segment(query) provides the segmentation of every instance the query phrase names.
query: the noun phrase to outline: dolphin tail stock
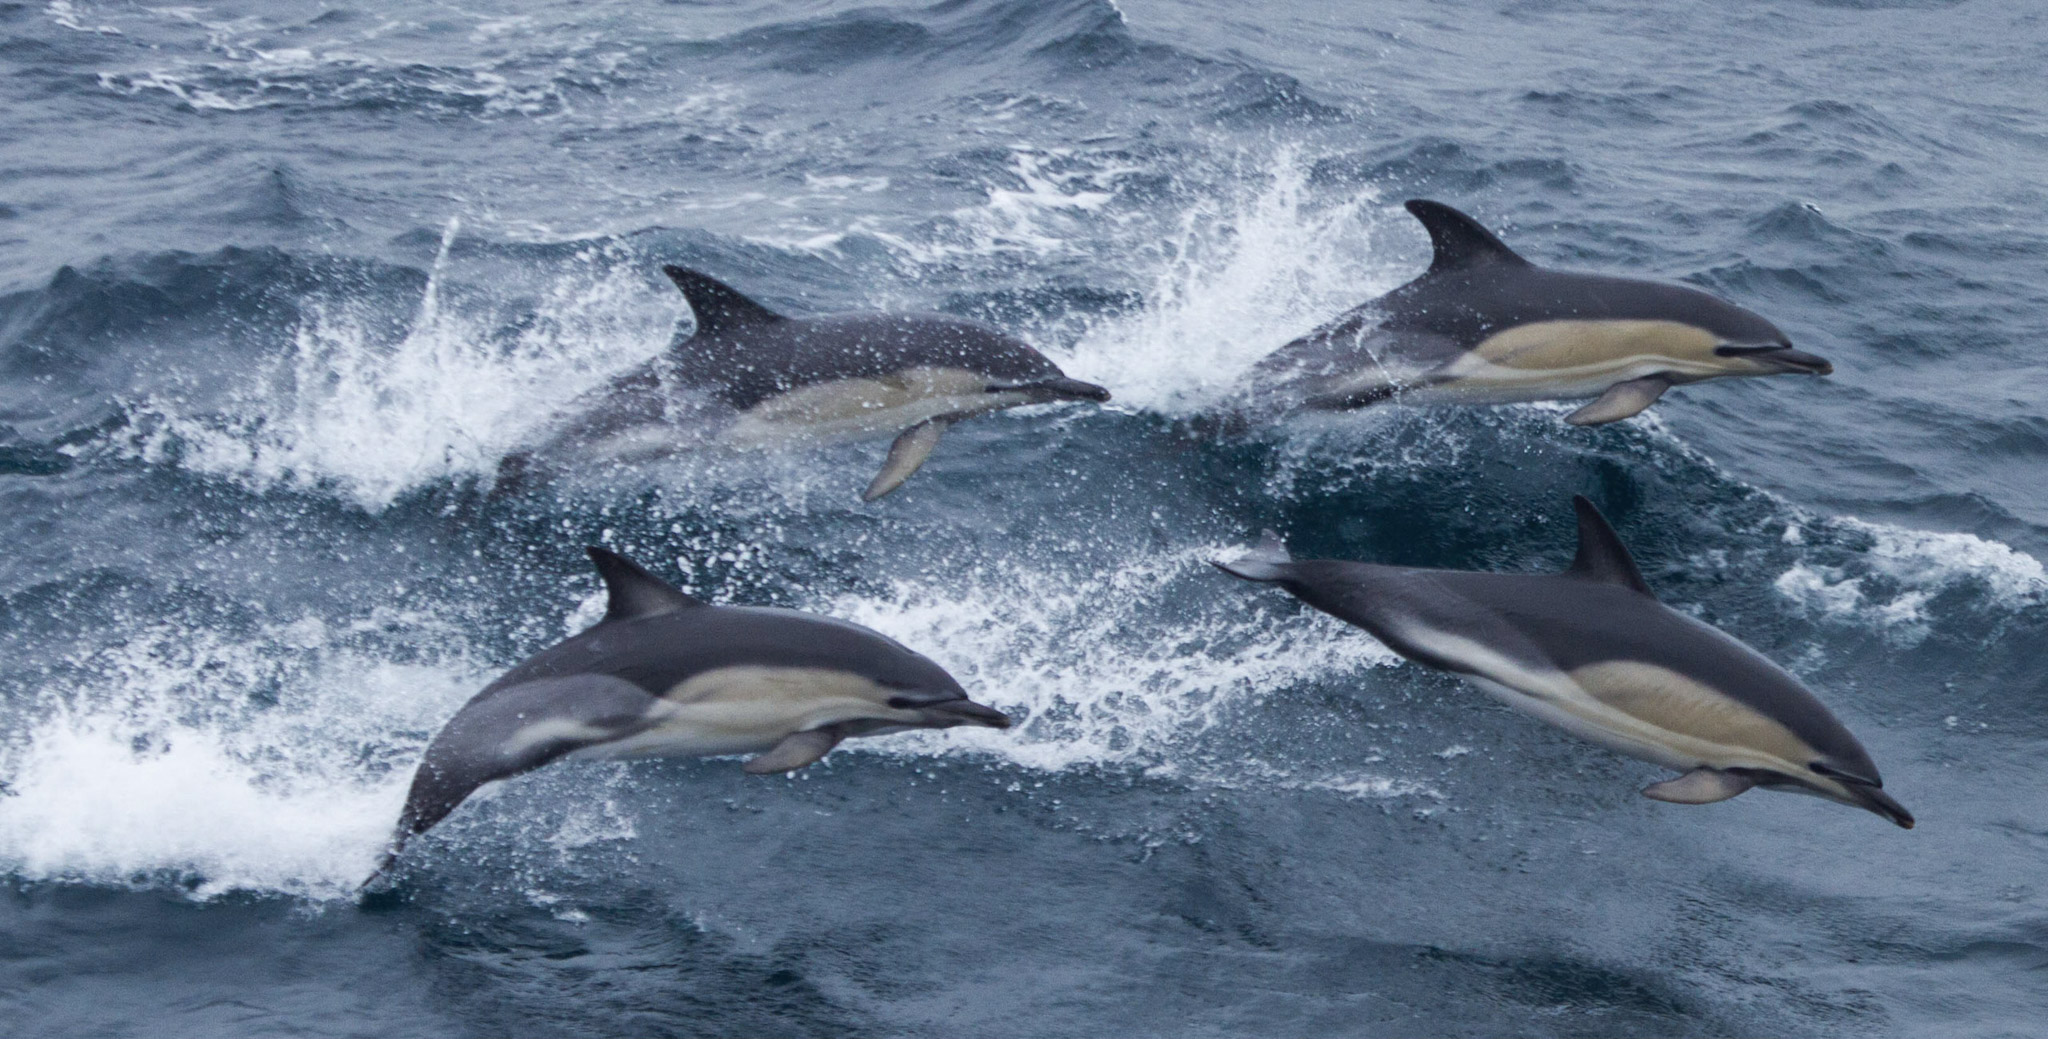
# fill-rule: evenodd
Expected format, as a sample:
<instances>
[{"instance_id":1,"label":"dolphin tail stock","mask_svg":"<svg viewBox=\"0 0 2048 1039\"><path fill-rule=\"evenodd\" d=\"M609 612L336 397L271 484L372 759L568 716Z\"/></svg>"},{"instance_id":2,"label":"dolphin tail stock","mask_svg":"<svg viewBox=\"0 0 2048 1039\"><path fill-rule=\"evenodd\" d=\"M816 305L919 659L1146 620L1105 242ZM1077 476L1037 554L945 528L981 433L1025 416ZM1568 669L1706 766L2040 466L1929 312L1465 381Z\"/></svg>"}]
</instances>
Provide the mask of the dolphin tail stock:
<instances>
[{"instance_id":1,"label":"dolphin tail stock","mask_svg":"<svg viewBox=\"0 0 2048 1039\"><path fill-rule=\"evenodd\" d=\"M1250 581L1269 582L1281 580L1285 575L1285 567L1293 561L1278 534L1269 529L1264 532L1259 543L1232 561L1212 560L1212 565L1233 576Z\"/></svg>"},{"instance_id":2,"label":"dolphin tail stock","mask_svg":"<svg viewBox=\"0 0 2048 1039\"><path fill-rule=\"evenodd\" d=\"M377 891L409 841L435 826L482 786L531 771L587 746L629 736L657 724L658 699L634 684L610 675L580 674L530 681L484 691L459 710L427 746L384 855L360 890Z\"/></svg>"},{"instance_id":3,"label":"dolphin tail stock","mask_svg":"<svg viewBox=\"0 0 2048 1039\"><path fill-rule=\"evenodd\" d=\"M364 897L380 895L390 890L395 882L395 870L400 856L411 834L401 830L392 835L372 872L356 887L356 895Z\"/></svg>"}]
</instances>

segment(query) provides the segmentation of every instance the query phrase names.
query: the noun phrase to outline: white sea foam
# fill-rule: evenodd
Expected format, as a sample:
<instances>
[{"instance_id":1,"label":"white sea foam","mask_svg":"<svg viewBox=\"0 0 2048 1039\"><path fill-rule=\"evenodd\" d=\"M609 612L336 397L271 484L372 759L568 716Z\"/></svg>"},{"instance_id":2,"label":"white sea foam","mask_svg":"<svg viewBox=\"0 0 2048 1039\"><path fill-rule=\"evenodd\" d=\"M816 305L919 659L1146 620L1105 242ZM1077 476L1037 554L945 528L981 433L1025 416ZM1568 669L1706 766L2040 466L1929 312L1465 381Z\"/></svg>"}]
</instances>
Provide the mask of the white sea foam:
<instances>
[{"instance_id":1,"label":"white sea foam","mask_svg":"<svg viewBox=\"0 0 2048 1039\"><path fill-rule=\"evenodd\" d=\"M1397 657L1356 630L1323 615L1269 615L1246 610L1234 597L1174 595L1176 584L1209 575L1208 560L1230 553L1226 546L1199 546L1134 558L1104 571L1004 561L941 585L902 581L882 598L848 597L823 610L871 626L933 657L955 674L978 700L1028 717L1021 727L1008 731L961 729L894 736L888 744L915 753L989 754L1028 768L1057 770L1083 764L1173 765L1175 748L1283 685L1393 663ZM1161 601L1185 601L1183 608L1161 609Z\"/></svg>"},{"instance_id":2,"label":"white sea foam","mask_svg":"<svg viewBox=\"0 0 2048 1039\"><path fill-rule=\"evenodd\" d=\"M1961 581L1979 582L1994 599L2009 607L2039 603L2048 592L2048 572L2040 561L2005 544L1966 533L1921 531L1866 523L1849 517L1835 521L1845 527L1867 531L1873 540L1869 556L1875 569L1902 583L1921 588L1943 589Z\"/></svg>"},{"instance_id":3,"label":"white sea foam","mask_svg":"<svg viewBox=\"0 0 2048 1039\"><path fill-rule=\"evenodd\" d=\"M55 23L64 28L75 31L109 35L121 35L120 29L104 24L88 24L81 20L89 16L72 0L48 0L45 10Z\"/></svg>"},{"instance_id":4,"label":"white sea foam","mask_svg":"<svg viewBox=\"0 0 2048 1039\"><path fill-rule=\"evenodd\" d=\"M407 490L432 481L490 473L503 455L578 394L662 348L685 309L673 294L657 292L619 259L595 251L556 279L527 321L515 322L487 307L452 306L443 299L447 249L459 226L452 221L415 317L398 342L381 342L354 302L312 302L281 359L248 382L230 414L192 414L169 401L145 401L145 456L260 486L333 487L367 509L381 509Z\"/></svg>"},{"instance_id":5,"label":"white sea foam","mask_svg":"<svg viewBox=\"0 0 2048 1039\"><path fill-rule=\"evenodd\" d=\"M1406 268L1375 242L1379 199L1368 191L1334 204L1318 202L1309 189L1306 167L1295 155L1282 153L1239 194L1197 204L1183 214L1162 240L1134 248L1150 281L1141 310L1096 323L1072 349L1066 365L1076 376L1116 387L1118 403L1175 414L1198 412L1231 396L1256 360L1324 321L1396 286Z\"/></svg>"},{"instance_id":6,"label":"white sea foam","mask_svg":"<svg viewBox=\"0 0 2048 1039\"><path fill-rule=\"evenodd\" d=\"M169 882L203 898L234 890L276 891L323 899L348 896L367 873L402 802L410 770L386 759L398 732L408 753L477 686L478 674L459 653L438 665L389 663L377 649L387 629L436 630L431 618L381 611L352 623L332 625L314 618L267 626L250 638L229 638L201 627L173 623L150 627L76 662L67 680L50 682L36 717L19 728L0 757L8 795L0 798L0 863L17 876L113 884Z\"/></svg>"},{"instance_id":7,"label":"white sea foam","mask_svg":"<svg viewBox=\"0 0 2048 1039\"><path fill-rule=\"evenodd\" d=\"M1852 623L1869 624L1905 641L1916 641L1930 632L1929 604L1939 595L1958 588L1973 587L1995 608L2014 611L2048 602L2048 572L2039 560L1996 541L1965 533L1922 531L1844 518L1808 519L1788 527L1786 541L1804 546L1812 544L1815 530L1832 534L1858 546L1846 559L1824 562L1801 560L1774 581L1776 591L1817 615Z\"/></svg>"},{"instance_id":8,"label":"white sea foam","mask_svg":"<svg viewBox=\"0 0 2048 1039\"><path fill-rule=\"evenodd\" d=\"M44 686L43 703L0 753L0 866L22 878L169 886L205 898L236 890L281 892L317 900L348 898L380 852L424 741L496 670L471 658L463 633L431 612L381 610L345 620L298 617L234 635L198 624L152 623L70 664ZM1216 768L1194 743L1218 725L1246 724L1244 712L1278 689L1388 664L1397 658L1362 633L1320 615L1248 610L1234 597L1176 595L1180 582L1207 579L1207 559L1228 552L1224 545L1143 554L1110 568L1005 563L941 584L905 579L880 596L844 596L809 608L871 625L938 659L980 699L1026 719L1010 732L964 728L855 741L839 753L988 758L1039 772L1100 765L1138 767L1198 784L1316 790L1360 800L1439 796L1427 786L1393 776L1311 767ZM632 811L607 798L603 812L574 812L536 837L563 849L633 836ZM593 594L564 605L564 634L595 619L602 598ZM718 552L744 568L744 546ZM390 663L402 645L414 663Z\"/></svg>"},{"instance_id":9,"label":"white sea foam","mask_svg":"<svg viewBox=\"0 0 2048 1039\"><path fill-rule=\"evenodd\" d=\"M1112 206L1124 182L1145 170L1119 158L1080 149L1017 145L1010 148L1008 168L983 185L984 200L908 228L893 220L856 215L843 230L876 239L916 267L937 268L968 260L1019 254L1041 262L1060 255L1084 253L1127 217L1125 211Z\"/></svg>"}]
</instances>

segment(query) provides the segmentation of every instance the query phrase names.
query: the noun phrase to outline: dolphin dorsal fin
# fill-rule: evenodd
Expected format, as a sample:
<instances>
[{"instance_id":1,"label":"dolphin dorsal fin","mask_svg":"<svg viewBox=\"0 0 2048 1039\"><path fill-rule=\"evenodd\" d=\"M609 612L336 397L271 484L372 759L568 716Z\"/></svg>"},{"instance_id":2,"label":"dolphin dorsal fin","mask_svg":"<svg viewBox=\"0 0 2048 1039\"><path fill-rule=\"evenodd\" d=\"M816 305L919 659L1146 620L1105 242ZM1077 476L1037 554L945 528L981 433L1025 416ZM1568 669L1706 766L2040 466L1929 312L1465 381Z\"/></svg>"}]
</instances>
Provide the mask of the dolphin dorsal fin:
<instances>
[{"instance_id":1,"label":"dolphin dorsal fin","mask_svg":"<svg viewBox=\"0 0 2048 1039\"><path fill-rule=\"evenodd\" d=\"M587 551L607 588L609 596L607 611L600 623L652 616L684 609L705 607L706 604L656 577L629 559L601 547L589 546Z\"/></svg>"},{"instance_id":2,"label":"dolphin dorsal fin","mask_svg":"<svg viewBox=\"0 0 2048 1039\"><path fill-rule=\"evenodd\" d=\"M694 312L697 335L715 334L738 326L779 322L786 319L723 283L702 273L681 266L667 265L661 269L677 285Z\"/></svg>"},{"instance_id":3,"label":"dolphin dorsal fin","mask_svg":"<svg viewBox=\"0 0 2048 1039\"><path fill-rule=\"evenodd\" d=\"M1429 270L1431 274L1487 263L1504 263L1527 266L1528 262L1503 243L1500 239L1468 215L1446 204L1426 199L1414 199L1406 202L1405 207L1422 223L1432 239L1434 258Z\"/></svg>"},{"instance_id":4,"label":"dolphin dorsal fin","mask_svg":"<svg viewBox=\"0 0 2048 1039\"><path fill-rule=\"evenodd\" d=\"M1612 527L1593 503L1583 496L1575 496L1573 500L1578 522L1578 548L1573 562L1565 572L1568 576L1621 585L1654 598L1654 594L1643 579L1628 550Z\"/></svg>"}]
</instances>

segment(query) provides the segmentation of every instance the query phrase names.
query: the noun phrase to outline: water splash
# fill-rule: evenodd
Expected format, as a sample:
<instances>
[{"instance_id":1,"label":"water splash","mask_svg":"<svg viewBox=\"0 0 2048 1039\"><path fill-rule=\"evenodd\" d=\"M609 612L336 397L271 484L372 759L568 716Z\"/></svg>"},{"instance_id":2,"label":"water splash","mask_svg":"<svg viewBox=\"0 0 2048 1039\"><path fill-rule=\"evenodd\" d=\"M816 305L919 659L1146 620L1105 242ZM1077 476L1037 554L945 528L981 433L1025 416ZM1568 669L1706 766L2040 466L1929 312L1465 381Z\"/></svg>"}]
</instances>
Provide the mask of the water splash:
<instances>
[{"instance_id":1,"label":"water splash","mask_svg":"<svg viewBox=\"0 0 2048 1039\"><path fill-rule=\"evenodd\" d=\"M1106 319L1089 329L1071 349L1070 371L1116 388L1118 403L1184 416L1229 399L1255 361L1327 320L1393 288L1409 271L1377 241L1379 197L1368 191L1332 203L1319 200L1310 189L1306 164L1293 152L1281 152L1239 195L1199 200L1182 213L1160 241L1136 246L1133 253L1151 268L1145 306L1133 314Z\"/></svg>"},{"instance_id":2,"label":"water splash","mask_svg":"<svg viewBox=\"0 0 2048 1039\"><path fill-rule=\"evenodd\" d=\"M1325 615L1247 612L1239 601L1190 591L1185 585L1212 578L1208 561L1234 549L1211 544L1141 555L1107 569L1018 562L996 563L977 575L940 586L900 580L882 597L848 597L830 603L823 611L873 627L929 654L955 674L977 699L1026 718L1021 727L1005 732L963 729L895 736L890 743L915 753L973 753L1048 772L1084 765L1121 764L1173 768L1177 751L1277 687L1394 663L1398 658L1379 644Z\"/></svg>"},{"instance_id":3,"label":"water splash","mask_svg":"<svg viewBox=\"0 0 2048 1039\"><path fill-rule=\"evenodd\" d=\"M379 610L334 626L313 617L261 626L243 638L187 622L152 625L64 667L66 677L45 682L37 704L0 756L8 796L0 798L0 862L17 877L110 884L167 885L203 899L236 890L276 891L314 899L346 898L367 873L403 799L412 757L437 725L479 685L480 674L450 630L425 614ZM436 660L394 664L393 631L449 645Z\"/></svg>"},{"instance_id":4,"label":"water splash","mask_svg":"<svg viewBox=\"0 0 2048 1039\"><path fill-rule=\"evenodd\" d=\"M500 458L573 397L662 348L682 310L672 295L655 292L624 254L600 248L585 254L554 279L526 314L508 312L507 303L485 300L457 306L446 298L450 249L461 223L449 221L414 318L397 342L380 342L365 303L346 299L312 302L279 361L242 388L226 414L186 414L172 401L145 401L144 458L237 479L258 490L278 486L333 489L372 511L386 507L404 492L431 482L491 474Z\"/></svg>"}]
</instances>

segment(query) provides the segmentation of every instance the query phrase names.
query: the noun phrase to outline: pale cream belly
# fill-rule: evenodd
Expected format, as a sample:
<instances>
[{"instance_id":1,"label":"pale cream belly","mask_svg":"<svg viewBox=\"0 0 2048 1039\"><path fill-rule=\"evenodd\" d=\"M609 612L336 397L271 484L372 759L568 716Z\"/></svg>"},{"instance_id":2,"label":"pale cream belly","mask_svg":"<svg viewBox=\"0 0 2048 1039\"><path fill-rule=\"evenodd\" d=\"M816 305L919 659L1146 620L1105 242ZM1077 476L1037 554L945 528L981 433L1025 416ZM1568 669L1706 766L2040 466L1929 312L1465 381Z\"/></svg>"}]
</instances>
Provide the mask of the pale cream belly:
<instances>
[{"instance_id":1,"label":"pale cream belly","mask_svg":"<svg viewBox=\"0 0 2048 1039\"><path fill-rule=\"evenodd\" d=\"M1783 727L1751 709L1669 671L1635 663L1614 662L1581 668L1569 675L1556 672L1557 681L1544 682L1535 694L1487 677L1466 675L1469 682L1510 706L1604 747L1682 771L1699 767L1759 769L1794 776L1808 775L1807 763L1817 755Z\"/></svg>"},{"instance_id":2,"label":"pale cream belly","mask_svg":"<svg viewBox=\"0 0 2048 1039\"><path fill-rule=\"evenodd\" d=\"M930 419L945 417L962 418L1028 403L1028 395L1014 392L986 392L987 380L978 374L958 369L923 368L883 378L845 379L805 386L766 400L741 414L721 435L721 440L736 447L778 447L796 443L844 442L895 434Z\"/></svg>"},{"instance_id":3,"label":"pale cream belly","mask_svg":"<svg viewBox=\"0 0 2048 1039\"><path fill-rule=\"evenodd\" d=\"M1546 321L1517 326L1491 336L1465 354L1431 373L1424 382L1402 396L1411 403L1485 404L1596 397L1616 383L1662 375L1677 383L1745 373L1713 353L1717 340L1704 330L1671 321Z\"/></svg>"},{"instance_id":4,"label":"pale cream belly","mask_svg":"<svg viewBox=\"0 0 2048 1039\"><path fill-rule=\"evenodd\" d=\"M572 757L610 760L650 757L711 756L764 752L792 733L848 721L869 720L908 725L922 720L918 712L887 707L889 691L858 675L825 669L744 666L719 669L696 675L671 689L653 711L658 723L641 733L578 751Z\"/></svg>"}]
</instances>

